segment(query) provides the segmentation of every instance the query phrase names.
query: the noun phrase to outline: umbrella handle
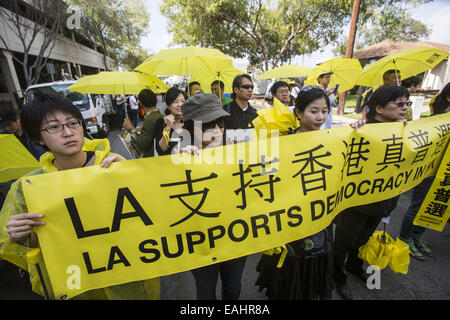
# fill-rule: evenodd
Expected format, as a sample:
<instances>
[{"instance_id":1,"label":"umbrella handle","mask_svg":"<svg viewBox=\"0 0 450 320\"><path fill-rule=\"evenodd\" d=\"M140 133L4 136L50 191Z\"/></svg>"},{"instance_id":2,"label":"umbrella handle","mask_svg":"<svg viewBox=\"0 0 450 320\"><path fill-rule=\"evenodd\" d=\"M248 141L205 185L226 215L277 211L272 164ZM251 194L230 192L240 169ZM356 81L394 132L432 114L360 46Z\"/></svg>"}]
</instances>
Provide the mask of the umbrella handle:
<instances>
[{"instance_id":1,"label":"umbrella handle","mask_svg":"<svg viewBox=\"0 0 450 320\"><path fill-rule=\"evenodd\" d=\"M40 281L42 285L46 299L49 300L51 299L54 300L54 295L51 287L50 282L45 264L43 259L41 250L38 248L34 248L26 253L26 259L29 264L35 266L37 270Z\"/></svg>"}]
</instances>

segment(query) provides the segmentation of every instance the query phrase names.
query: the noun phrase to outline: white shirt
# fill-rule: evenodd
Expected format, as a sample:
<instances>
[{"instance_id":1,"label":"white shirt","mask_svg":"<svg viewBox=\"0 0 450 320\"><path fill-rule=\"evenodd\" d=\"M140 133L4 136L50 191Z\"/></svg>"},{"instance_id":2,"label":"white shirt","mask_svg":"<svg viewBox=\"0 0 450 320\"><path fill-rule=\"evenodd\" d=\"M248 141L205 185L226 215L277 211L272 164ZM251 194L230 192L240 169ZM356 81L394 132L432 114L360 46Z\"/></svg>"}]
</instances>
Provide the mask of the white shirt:
<instances>
[{"instance_id":1,"label":"white shirt","mask_svg":"<svg viewBox=\"0 0 450 320\"><path fill-rule=\"evenodd\" d=\"M134 110L137 110L139 107L136 99L134 95L130 96L129 100L130 104L130 108Z\"/></svg>"}]
</instances>

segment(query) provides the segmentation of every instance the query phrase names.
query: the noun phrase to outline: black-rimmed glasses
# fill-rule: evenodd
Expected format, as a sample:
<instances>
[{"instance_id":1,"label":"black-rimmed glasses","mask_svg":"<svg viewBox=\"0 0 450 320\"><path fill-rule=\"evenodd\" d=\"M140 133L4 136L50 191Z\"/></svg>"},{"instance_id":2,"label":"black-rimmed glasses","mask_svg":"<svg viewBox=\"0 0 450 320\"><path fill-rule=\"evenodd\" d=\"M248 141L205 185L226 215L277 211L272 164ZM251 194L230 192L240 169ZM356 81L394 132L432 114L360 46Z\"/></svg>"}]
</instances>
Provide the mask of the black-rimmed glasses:
<instances>
[{"instance_id":1,"label":"black-rimmed glasses","mask_svg":"<svg viewBox=\"0 0 450 320\"><path fill-rule=\"evenodd\" d=\"M61 132L64 130L64 126L66 126L71 129L74 129L80 127L82 124L82 120L78 119L74 120L70 120L69 122L62 124L54 124L47 127L41 130L41 131L45 131L49 133L49 134L53 134Z\"/></svg>"}]
</instances>

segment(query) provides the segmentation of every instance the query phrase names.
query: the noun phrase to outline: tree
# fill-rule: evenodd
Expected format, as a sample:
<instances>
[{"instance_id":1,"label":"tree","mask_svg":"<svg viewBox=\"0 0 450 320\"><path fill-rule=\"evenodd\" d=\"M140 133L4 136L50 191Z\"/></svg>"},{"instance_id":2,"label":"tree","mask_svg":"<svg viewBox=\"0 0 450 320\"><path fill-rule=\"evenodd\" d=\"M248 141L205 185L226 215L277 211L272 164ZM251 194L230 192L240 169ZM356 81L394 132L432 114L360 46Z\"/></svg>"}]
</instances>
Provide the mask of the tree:
<instances>
[{"instance_id":1,"label":"tree","mask_svg":"<svg viewBox=\"0 0 450 320\"><path fill-rule=\"evenodd\" d=\"M311 53L336 40L340 34L343 27L350 17L352 0L287 0L274 2L259 0L164 0L160 11L169 19L169 31L173 33L173 42L178 44L191 45L199 45L205 47L214 47L235 58L247 58L252 64L259 65L265 70L269 70L269 64L274 67L283 62L288 61L294 55Z\"/></svg>"},{"instance_id":2,"label":"tree","mask_svg":"<svg viewBox=\"0 0 450 320\"><path fill-rule=\"evenodd\" d=\"M64 12L66 8L61 1L43 0L30 0L25 2L14 0L9 0L4 2L4 6L0 6L0 15L6 23L7 30L11 31L20 42L23 50L23 55L21 59L12 53L12 58L20 64L22 68L27 87L38 82L42 70L47 63L48 59L55 44L55 40L60 32L61 22ZM0 38L7 51L12 52L11 45L0 33ZM34 61L31 56L35 57Z\"/></svg>"},{"instance_id":3,"label":"tree","mask_svg":"<svg viewBox=\"0 0 450 320\"><path fill-rule=\"evenodd\" d=\"M145 30L148 26L149 18L142 0L125 0L120 1L114 0L92 0L88 1L82 0L68 0L72 5L80 10L82 14L82 28L86 35L93 42L97 44L102 48L104 65L106 70L110 69L106 61L107 54L119 64L124 58L129 59L130 53L134 55L139 54L141 48L139 44L140 38L145 34Z\"/></svg>"},{"instance_id":4,"label":"tree","mask_svg":"<svg viewBox=\"0 0 450 320\"><path fill-rule=\"evenodd\" d=\"M389 3L389 5L381 6L379 2L366 5L365 9L359 19L357 26L357 31L355 45L355 49L360 49L386 40L399 41L416 41L428 38L431 33L431 29L420 21L412 18L411 14L406 9L430 1L404 1L401 3ZM343 37L338 40L336 48L332 51L336 54L344 54L347 42L347 37Z\"/></svg>"}]
</instances>

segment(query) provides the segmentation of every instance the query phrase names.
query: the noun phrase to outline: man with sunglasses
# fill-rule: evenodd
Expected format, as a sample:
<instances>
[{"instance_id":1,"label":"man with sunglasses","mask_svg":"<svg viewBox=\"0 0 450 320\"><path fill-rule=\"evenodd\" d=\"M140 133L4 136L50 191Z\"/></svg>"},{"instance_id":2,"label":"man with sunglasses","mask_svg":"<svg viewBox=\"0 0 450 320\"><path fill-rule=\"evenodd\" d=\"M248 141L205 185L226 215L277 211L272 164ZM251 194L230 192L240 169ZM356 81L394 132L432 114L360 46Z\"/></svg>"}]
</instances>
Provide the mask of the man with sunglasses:
<instances>
[{"instance_id":1,"label":"man with sunglasses","mask_svg":"<svg viewBox=\"0 0 450 320\"><path fill-rule=\"evenodd\" d=\"M246 129L253 128L252 122L257 116L256 109L249 104L249 100L252 98L254 86L250 75L246 74L235 76L232 86L233 94L232 93L233 101L224 106L224 110L228 112L230 115L229 121L227 123L227 129ZM247 138L245 134L233 139L237 142L243 141Z\"/></svg>"}]
</instances>

